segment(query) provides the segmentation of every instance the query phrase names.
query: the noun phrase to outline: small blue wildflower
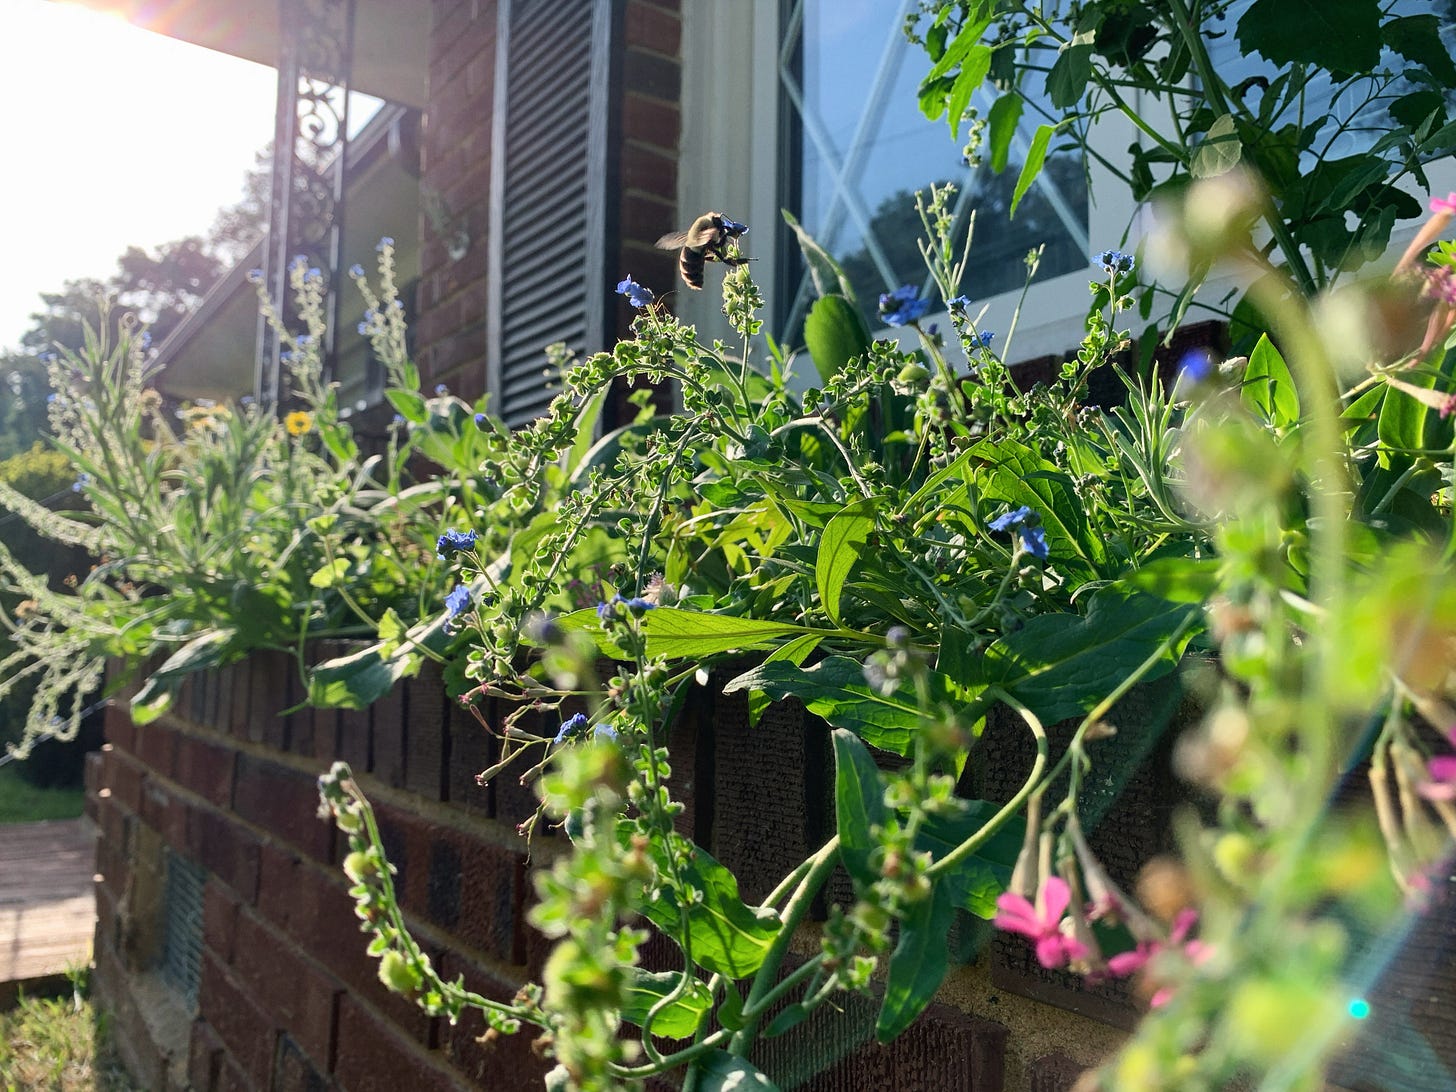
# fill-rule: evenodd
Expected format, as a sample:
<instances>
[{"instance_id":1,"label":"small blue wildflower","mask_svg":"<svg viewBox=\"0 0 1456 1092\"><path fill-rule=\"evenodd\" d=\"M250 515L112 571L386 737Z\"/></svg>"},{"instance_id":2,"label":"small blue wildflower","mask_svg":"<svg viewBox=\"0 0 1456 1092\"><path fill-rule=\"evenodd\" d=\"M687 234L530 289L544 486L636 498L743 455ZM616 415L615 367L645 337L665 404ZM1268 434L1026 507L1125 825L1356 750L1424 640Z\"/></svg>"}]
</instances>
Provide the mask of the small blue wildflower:
<instances>
[{"instance_id":1,"label":"small blue wildflower","mask_svg":"<svg viewBox=\"0 0 1456 1092\"><path fill-rule=\"evenodd\" d=\"M280 353L280 360L284 363L291 363L295 358L295 354L291 351L285 350Z\"/></svg>"},{"instance_id":2,"label":"small blue wildflower","mask_svg":"<svg viewBox=\"0 0 1456 1092\"><path fill-rule=\"evenodd\" d=\"M1104 269L1110 275L1131 273L1136 262L1133 256L1123 252L1109 249L1098 253L1093 256L1093 261Z\"/></svg>"},{"instance_id":3,"label":"small blue wildflower","mask_svg":"<svg viewBox=\"0 0 1456 1092\"><path fill-rule=\"evenodd\" d=\"M248 271L246 277L249 282L254 284L258 284L262 282L264 278L264 271L260 268L255 268Z\"/></svg>"},{"instance_id":4,"label":"small blue wildflower","mask_svg":"<svg viewBox=\"0 0 1456 1092\"><path fill-rule=\"evenodd\" d=\"M723 225L723 230L730 236L735 237L749 232L748 226L734 221L725 216L721 218Z\"/></svg>"},{"instance_id":5,"label":"small blue wildflower","mask_svg":"<svg viewBox=\"0 0 1456 1092\"><path fill-rule=\"evenodd\" d=\"M1186 352L1179 361L1177 372L1177 382L1183 384L1199 384L1212 377L1215 371L1214 356L1207 348L1194 348Z\"/></svg>"},{"instance_id":6,"label":"small blue wildflower","mask_svg":"<svg viewBox=\"0 0 1456 1092\"><path fill-rule=\"evenodd\" d=\"M464 532L452 530L446 532L437 538L437 557L442 560L457 552L473 548L477 540L477 532L472 529Z\"/></svg>"},{"instance_id":7,"label":"small blue wildflower","mask_svg":"<svg viewBox=\"0 0 1456 1092\"><path fill-rule=\"evenodd\" d=\"M558 745L576 737L585 729L588 719L584 713L577 713L563 722L557 734L553 739L553 744Z\"/></svg>"},{"instance_id":8,"label":"small blue wildflower","mask_svg":"<svg viewBox=\"0 0 1456 1092\"><path fill-rule=\"evenodd\" d=\"M629 612L639 616L648 610L655 609L656 603L641 597L628 599L618 594L613 599L600 603L596 609L599 619L603 624L607 624Z\"/></svg>"},{"instance_id":9,"label":"small blue wildflower","mask_svg":"<svg viewBox=\"0 0 1456 1092\"><path fill-rule=\"evenodd\" d=\"M632 307L638 309L643 308L651 304L655 298L653 292L639 284L629 275L617 284L616 289L617 294L624 295Z\"/></svg>"},{"instance_id":10,"label":"small blue wildflower","mask_svg":"<svg viewBox=\"0 0 1456 1092\"><path fill-rule=\"evenodd\" d=\"M47 394L46 401L48 404L56 402L57 396L56 392L52 391Z\"/></svg>"},{"instance_id":11,"label":"small blue wildflower","mask_svg":"<svg viewBox=\"0 0 1456 1092\"><path fill-rule=\"evenodd\" d=\"M958 311L963 312L969 309L972 302L969 297L962 294L952 298L946 301L946 306L949 311Z\"/></svg>"},{"instance_id":12,"label":"small blue wildflower","mask_svg":"<svg viewBox=\"0 0 1456 1092\"><path fill-rule=\"evenodd\" d=\"M463 584L457 584L445 599L445 604L451 618L456 618L468 608L471 602L471 595L469 589Z\"/></svg>"},{"instance_id":13,"label":"small blue wildflower","mask_svg":"<svg viewBox=\"0 0 1456 1092\"><path fill-rule=\"evenodd\" d=\"M482 412L474 414L474 421L477 427L483 431L487 430L489 425L489 418L487 414Z\"/></svg>"},{"instance_id":14,"label":"small blue wildflower","mask_svg":"<svg viewBox=\"0 0 1456 1092\"><path fill-rule=\"evenodd\" d=\"M405 424L405 418L400 414L396 413L393 417L392 424L397 427Z\"/></svg>"},{"instance_id":15,"label":"small blue wildflower","mask_svg":"<svg viewBox=\"0 0 1456 1092\"><path fill-rule=\"evenodd\" d=\"M1047 543L1044 528L1039 525L1034 526L1023 523L1018 529L1027 552L1040 559L1047 559L1049 552L1049 547Z\"/></svg>"},{"instance_id":16,"label":"small blue wildflower","mask_svg":"<svg viewBox=\"0 0 1456 1092\"><path fill-rule=\"evenodd\" d=\"M610 725L605 723L601 723L596 726L593 734L595 740L607 740L616 741L618 738L618 731Z\"/></svg>"},{"instance_id":17,"label":"small blue wildflower","mask_svg":"<svg viewBox=\"0 0 1456 1092\"><path fill-rule=\"evenodd\" d=\"M73 492L80 493L83 489L91 481L89 473L81 472L73 484L71 488Z\"/></svg>"},{"instance_id":18,"label":"small blue wildflower","mask_svg":"<svg viewBox=\"0 0 1456 1092\"><path fill-rule=\"evenodd\" d=\"M317 267L310 267L305 274L306 279L310 281L319 281L323 279L322 271Z\"/></svg>"},{"instance_id":19,"label":"small blue wildflower","mask_svg":"<svg viewBox=\"0 0 1456 1092\"><path fill-rule=\"evenodd\" d=\"M254 400L254 396L250 395L244 395L240 397L240 404L244 406L249 406L253 404Z\"/></svg>"},{"instance_id":20,"label":"small blue wildflower","mask_svg":"<svg viewBox=\"0 0 1456 1092\"><path fill-rule=\"evenodd\" d=\"M995 332L981 331L972 336L971 341L977 343L983 348L988 348L996 336Z\"/></svg>"},{"instance_id":21,"label":"small blue wildflower","mask_svg":"<svg viewBox=\"0 0 1456 1092\"><path fill-rule=\"evenodd\" d=\"M376 246L376 251L383 252L386 248L394 247L395 240L391 237L383 235Z\"/></svg>"},{"instance_id":22,"label":"small blue wildflower","mask_svg":"<svg viewBox=\"0 0 1456 1092\"><path fill-rule=\"evenodd\" d=\"M144 330L140 336L140 346L144 351L148 349L152 342L152 333L148 330Z\"/></svg>"},{"instance_id":23,"label":"small blue wildflower","mask_svg":"<svg viewBox=\"0 0 1456 1092\"><path fill-rule=\"evenodd\" d=\"M290 270L304 269L308 264L308 260L306 255L300 254L296 254L289 263Z\"/></svg>"},{"instance_id":24,"label":"small blue wildflower","mask_svg":"<svg viewBox=\"0 0 1456 1092\"><path fill-rule=\"evenodd\" d=\"M296 344L301 347L305 347L312 344L313 340L312 336L307 334L300 334L295 339Z\"/></svg>"},{"instance_id":25,"label":"small blue wildflower","mask_svg":"<svg viewBox=\"0 0 1456 1092\"><path fill-rule=\"evenodd\" d=\"M1035 513L1029 507L1023 506L1010 511L992 520L988 525L991 531L1001 532L1019 526Z\"/></svg>"},{"instance_id":26,"label":"small blue wildflower","mask_svg":"<svg viewBox=\"0 0 1456 1092\"><path fill-rule=\"evenodd\" d=\"M446 385L442 383L435 385L434 394L441 397L448 395L448 389Z\"/></svg>"},{"instance_id":27,"label":"small blue wildflower","mask_svg":"<svg viewBox=\"0 0 1456 1092\"><path fill-rule=\"evenodd\" d=\"M350 266L349 271L350 276L356 278L361 278L365 275L365 271L361 264L356 263Z\"/></svg>"},{"instance_id":28,"label":"small blue wildflower","mask_svg":"<svg viewBox=\"0 0 1456 1092\"><path fill-rule=\"evenodd\" d=\"M372 332L370 325L364 321L360 321L357 326L357 332L362 336L369 336Z\"/></svg>"},{"instance_id":29,"label":"small blue wildflower","mask_svg":"<svg viewBox=\"0 0 1456 1092\"><path fill-rule=\"evenodd\" d=\"M47 363L55 362L58 358L56 353L47 351L40 354L39 358L42 362ZM76 371L73 367L72 372Z\"/></svg>"},{"instance_id":30,"label":"small blue wildflower","mask_svg":"<svg viewBox=\"0 0 1456 1092\"><path fill-rule=\"evenodd\" d=\"M881 318L890 326L901 326L913 323L929 311L931 305L929 300L917 296L915 288L911 285L906 284L889 293L882 294L879 298L879 310Z\"/></svg>"}]
</instances>

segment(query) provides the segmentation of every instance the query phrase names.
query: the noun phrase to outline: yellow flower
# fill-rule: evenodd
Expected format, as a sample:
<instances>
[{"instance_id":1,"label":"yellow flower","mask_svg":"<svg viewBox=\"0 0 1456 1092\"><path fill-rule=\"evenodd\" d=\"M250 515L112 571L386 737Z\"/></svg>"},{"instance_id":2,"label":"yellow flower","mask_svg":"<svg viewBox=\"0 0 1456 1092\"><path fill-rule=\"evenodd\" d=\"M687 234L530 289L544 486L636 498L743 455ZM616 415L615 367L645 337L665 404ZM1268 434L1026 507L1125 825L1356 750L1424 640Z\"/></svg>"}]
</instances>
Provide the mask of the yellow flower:
<instances>
[{"instance_id":1,"label":"yellow flower","mask_svg":"<svg viewBox=\"0 0 1456 1092\"><path fill-rule=\"evenodd\" d=\"M301 436L309 432L313 426L313 421L311 415L304 411L293 411L285 417L285 426L289 434L296 437Z\"/></svg>"}]
</instances>

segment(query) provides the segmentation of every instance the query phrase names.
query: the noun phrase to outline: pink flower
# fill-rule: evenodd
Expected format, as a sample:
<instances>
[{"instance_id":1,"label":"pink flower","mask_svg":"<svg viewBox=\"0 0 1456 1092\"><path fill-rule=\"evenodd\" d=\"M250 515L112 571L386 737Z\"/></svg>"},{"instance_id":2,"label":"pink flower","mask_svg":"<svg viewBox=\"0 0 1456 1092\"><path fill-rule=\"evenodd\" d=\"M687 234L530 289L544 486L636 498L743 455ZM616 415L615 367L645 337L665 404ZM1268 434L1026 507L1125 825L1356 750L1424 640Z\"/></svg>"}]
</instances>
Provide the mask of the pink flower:
<instances>
[{"instance_id":1,"label":"pink flower","mask_svg":"<svg viewBox=\"0 0 1456 1092\"><path fill-rule=\"evenodd\" d=\"M1424 798L1435 801L1445 801L1456 800L1456 756L1446 755L1428 759L1426 770L1428 780L1416 786L1416 791Z\"/></svg>"},{"instance_id":2,"label":"pink flower","mask_svg":"<svg viewBox=\"0 0 1456 1092\"><path fill-rule=\"evenodd\" d=\"M1140 941L1134 950L1116 954L1107 960L1107 971L1115 977L1125 977L1143 969L1155 957L1166 950L1181 949L1182 955L1195 967L1207 960L1212 953L1212 948L1203 941L1186 939L1189 932L1197 921L1198 915L1194 909L1187 908L1178 913L1166 942L1158 939ZM1166 1004L1173 996L1176 988L1164 985L1155 991L1150 1000L1151 1007L1156 1008Z\"/></svg>"},{"instance_id":3,"label":"pink flower","mask_svg":"<svg viewBox=\"0 0 1456 1092\"><path fill-rule=\"evenodd\" d=\"M998 928L1026 936L1034 942L1038 961L1046 968L1054 969L1086 957L1088 953L1085 946L1063 931L1063 919L1070 901L1070 889L1066 881L1055 875L1044 881L1035 904L1020 895L1009 892L1003 894L997 899L998 912L993 924Z\"/></svg>"},{"instance_id":4,"label":"pink flower","mask_svg":"<svg viewBox=\"0 0 1456 1092\"><path fill-rule=\"evenodd\" d=\"M1452 192L1446 198L1432 197L1429 203L1430 211L1437 213L1456 214L1456 192Z\"/></svg>"}]
</instances>

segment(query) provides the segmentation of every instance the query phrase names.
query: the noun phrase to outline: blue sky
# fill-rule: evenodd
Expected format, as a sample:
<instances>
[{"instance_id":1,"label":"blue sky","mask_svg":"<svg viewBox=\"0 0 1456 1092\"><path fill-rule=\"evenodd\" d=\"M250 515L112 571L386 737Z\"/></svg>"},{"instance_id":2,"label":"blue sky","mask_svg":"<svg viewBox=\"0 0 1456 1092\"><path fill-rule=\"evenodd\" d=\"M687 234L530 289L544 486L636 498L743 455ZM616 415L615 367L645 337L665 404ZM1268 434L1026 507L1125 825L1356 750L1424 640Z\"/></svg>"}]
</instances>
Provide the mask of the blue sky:
<instances>
[{"instance_id":1,"label":"blue sky","mask_svg":"<svg viewBox=\"0 0 1456 1092\"><path fill-rule=\"evenodd\" d=\"M276 74L273 69L188 45L55 0L5 0L0 11L0 100L9 104L1 131L9 155L0 188L0 234L5 252L0 262L0 348L15 347L43 293L73 277L109 277L121 252L129 245L149 247L209 228L217 211L241 197L243 176L272 135Z\"/></svg>"}]
</instances>

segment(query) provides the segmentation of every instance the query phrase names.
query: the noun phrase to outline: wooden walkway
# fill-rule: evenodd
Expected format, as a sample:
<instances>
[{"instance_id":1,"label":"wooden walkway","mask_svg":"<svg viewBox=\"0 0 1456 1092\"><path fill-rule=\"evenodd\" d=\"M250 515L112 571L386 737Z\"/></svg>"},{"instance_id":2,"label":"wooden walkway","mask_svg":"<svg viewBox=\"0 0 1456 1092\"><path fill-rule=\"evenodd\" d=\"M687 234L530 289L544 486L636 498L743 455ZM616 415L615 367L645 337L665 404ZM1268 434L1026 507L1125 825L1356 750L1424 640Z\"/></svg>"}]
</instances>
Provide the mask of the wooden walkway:
<instances>
[{"instance_id":1,"label":"wooden walkway","mask_svg":"<svg viewBox=\"0 0 1456 1092\"><path fill-rule=\"evenodd\" d=\"M95 852L94 828L86 819L0 825L0 999L13 995L16 985L42 981L89 962L96 918L93 883Z\"/></svg>"}]
</instances>

